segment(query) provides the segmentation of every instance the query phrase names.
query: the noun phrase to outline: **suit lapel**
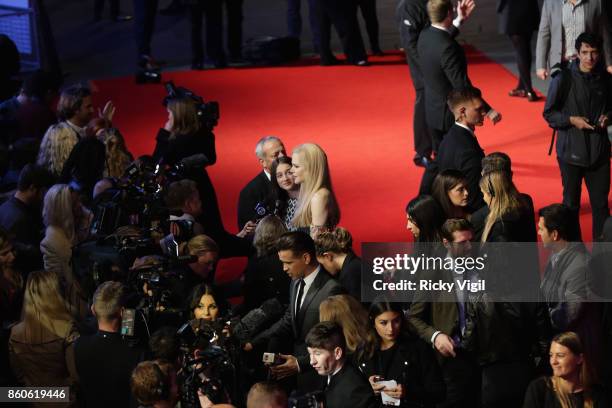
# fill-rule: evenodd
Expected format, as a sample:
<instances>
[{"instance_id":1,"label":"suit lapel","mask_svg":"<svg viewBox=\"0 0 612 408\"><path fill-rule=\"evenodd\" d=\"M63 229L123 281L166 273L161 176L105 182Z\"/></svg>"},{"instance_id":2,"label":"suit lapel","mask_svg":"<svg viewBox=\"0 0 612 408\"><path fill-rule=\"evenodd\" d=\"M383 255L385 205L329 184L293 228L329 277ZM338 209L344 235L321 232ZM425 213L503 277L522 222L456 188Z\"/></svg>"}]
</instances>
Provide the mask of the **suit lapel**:
<instances>
[{"instance_id":1,"label":"suit lapel","mask_svg":"<svg viewBox=\"0 0 612 408\"><path fill-rule=\"evenodd\" d=\"M325 281L325 271L321 267L315 279L305 295L305 297L297 317L297 322L299 328L304 320L304 318L307 310L310 304L316 295L323 285Z\"/></svg>"},{"instance_id":2,"label":"suit lapel","mask_svg":"<svg viewBox=\"0 0 612 408\"><path fill-rule=\"evenodd\" d=\"M299 280L295 280L291 282L290 303L289 305L291 313L291 319L294 335L296 338L298 333L297 326L297 319L295 313L295 305L297 297L297 292L298 284Z\"/></svg>"}]
</instances>

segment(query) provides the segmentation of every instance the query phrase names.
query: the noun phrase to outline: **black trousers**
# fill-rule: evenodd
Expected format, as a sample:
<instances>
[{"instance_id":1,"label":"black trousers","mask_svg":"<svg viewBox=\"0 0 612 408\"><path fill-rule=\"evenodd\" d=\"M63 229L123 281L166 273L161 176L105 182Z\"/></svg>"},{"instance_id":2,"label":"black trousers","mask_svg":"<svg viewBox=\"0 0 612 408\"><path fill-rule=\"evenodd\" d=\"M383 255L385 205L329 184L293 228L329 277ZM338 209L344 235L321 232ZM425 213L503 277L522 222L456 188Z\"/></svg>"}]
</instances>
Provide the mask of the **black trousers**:
<instances>
[{"instance_id":1,"label":"black trousers","mask_svg":"<svg viewBox=\"0 0 612 408\"><path fill-rule=\"evenodd\" d=\"M322 59L327 59L333 56L330 46L331 38L331 28L333 24L342 43L348 62L355 63L367 59L357 19L357 5L353 1L347 0L316 0L314 3L316 9L315 11L319 26L320 37L319 51Z\"/></svg>"},{"instance_id":2,"label":"black trousers","mask_svg":"<svg viewBox=\"0 0 612 408\"><path fill-rule=\"evenodd\" d=\"M406 57L410 71L412 82L416 95L414 104L413 123L413 129L414 149L416 153L424 157L430 157L432 153L432 138L426 122L425 105L425 91L423 77L417 60L406 50Z\"/></svg>"},{"instance_id":3,"label":"black trousers","mask_svg":"<svg viewBox=\"0 0 612 408\"><path fill-rule=\"evenodd\" d=\"M458 349L454 358L445 358L441 365L444 381L446 385L446 398L444 402L435 406L438 408L478 408L480 405L480 396L481 378L480 369L473 355L462 350Z\"/></svg>"},{"instance_id":4,"label":"black trousers","mask_svg":"<svg viewBox=\"0 0 612 408\"><path fill-rule=\"evenodd\" d=\"M204 48L202 40L202 24L203 16L206 20L206 51L207 57L213 64L225 64L226 58L223 43L223 3L225 3L227 12L227 39L229 52L231 57L237 58L241 56L242 42L243 0L207 0L200 1L193 5L191 9L191 25L192 61L195 63L204 61Z\"/></svg>"},{"instance_id":5,"label":"black trousers","mask_svg":"<svg viewBox=\"0 0 612 408\"><path fill-rule=\"evenodd\" d=\"M94 0L94 19L100 19L102 16L105 0ZM119 0L109 0L110 6L110 15L112 19L116 18L119 14Z\"/></svg>"},{"instance_id":6,"label":"black trousers","mask_svg":"<svg viewBox=\"0 0 612 408\"><path fill-rule=\"evenodd\" d=\"M151 43L153 34L155 27L155 22L158 6L158 0L134 0L134 22L137 45L139 56L151 54Z\"/></svg>"},{"instance_id":7,"label":"black trousers","mask_svg":"<svg viewBox=\"0 0 612 408\"><path fill-rule=\"evenodd\" d=\"M516 88L530 92L533 91L530 71L532 62L531 41L532 34L530 31L529 33L513 34L509 36L514 48L517 61L517 66L519 74L519 81Z\"/></svg>"},{"instance_id":8,"label":"black trousers","mask_svg":"<svg viewBox=\"0 0 612 408\"><path fill-rule=\"evenodd\" d=\"M589 195L590 202L592 213L593 226L592 230L594 239L598 238L602 235L604 223L610 214L608 203L608 198L610 190L610 161L609 159L596 166L588 168L572 165L558 159L561 174L563 189L563 203L567 206L574 212L576 225L579 225L578 221L581 197L582 185L582 180L584 179Z\"/></svg>"},{"instance_id":9,"label":"black trousers","mask_svg":"<svg viewBox=\"0 0 612 408\"><path fill-rule=\"evenodd\" d=\"M373 52L380 51L379 36L379 24L377 16L376 0L358 0L357 3L365 22L366 28L370 43L370 47Z\"/></svg>"}]
</instances>

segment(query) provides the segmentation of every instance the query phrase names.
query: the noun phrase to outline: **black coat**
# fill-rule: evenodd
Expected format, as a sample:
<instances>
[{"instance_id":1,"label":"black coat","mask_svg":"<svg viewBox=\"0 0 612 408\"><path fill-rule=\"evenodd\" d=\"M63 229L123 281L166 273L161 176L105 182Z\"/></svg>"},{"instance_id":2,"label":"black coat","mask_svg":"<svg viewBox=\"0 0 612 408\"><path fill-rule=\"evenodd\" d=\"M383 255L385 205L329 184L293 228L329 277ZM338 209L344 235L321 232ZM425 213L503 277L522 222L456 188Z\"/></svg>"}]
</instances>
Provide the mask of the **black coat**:
<instances>
[{"instance_id":1,"label":"black coat","mask_svg":"<svg viewBox=\"0 0 612 408\"><path fill-rule=\"evenodd\" d=\"M244 281L243 288L244 300L243 305L239 308L239 312L242 316L251 310L258 307L265 301L272 298L276 298L282 305L287 305L289 301L289 291L291 280L285 272L276 252L276 251L260 257L254 255L249 258L247 266L244 273Z\"/></svg>"},{"instance_id":2,"label":"black coat","mask_svg":"<svg viewBox=\"0 0 612 408\"><path fill-rule=\"evenodd\" d=\"M256 213L255 209L258 203L264 204L268 204L274 192L273 185L266 175L264 171L262 171L255 177L240 191L238 205L238 226L240 231L248 221L257 219L262 217Z\"/></svg>"},{"instance_id":3,"label":"black coat","mask_svg":"<svg viewBox=\"0 0 612 408\"><path fill-rule=\"evenodd\" d=\"M30 207L15 197L12 197L0 206L0 226L10 234L16 253L15 268L25 273L30 271L42 268L42 255L40 251L40 243L44 236L44 226L42 221L41 212L39 208Z\"/></svg>"},{"instance_id":4,"label":"black coat","mask_svg":"<svg viewBox=\"0 0 612 408\"><path fill-rule=\"evenodd\" d=\"M417 47L420 65L425 84L426 108L427 123L430 128L442 131L448 130L454 122L454 118L447 105L447 96L453 89L461 89L472 86L467 71L467 62L465 54L462 48L454 38L452 33L430 26L422 31L419 37ZM489 106L485 103L485 107L488 111Z\"/></svg>"},{"instance_id":5,"label":"black coat","mask_svg":"<svg viewBox=\"0 0 612 408\"><path fill-rule=\"evenodd\" d=\"M346 290L349 294L359 301L361 301L361 259L357 257L351 250L348 254L344 261L341 269L338 275L338 281Z\"/></svg>"},{"instance_id":6,"label":"black coat","mask_svg":"<svg viewBox=\"0 0 612 408\"><path fill-rule=\"evenodd\" d=\"M469 208L474 211L485 205L479 185L482 170L481 161L484 156L484 153L478 142L477 138L470 133L467 129L455 124L450 129L443 139L440 145L436 161L440 172L448 169L452 169L461 171L465 177L469 193L468 204Z\"/></svg>"},{"instance_id":7,"label":"black coat","mask_svg":"<svg viewBox=\"0 0 612 408\"><path fill-rule=\"evenodd\" d=\"M327 408L377 408L382 406L380 401L373 392L371 386L366 378L355 368L350 363L346 362L341 370L331 377L330 381L325 390L325 402L324 406Z\"/></svg>"},{"instance_id":8,"label":"black coat","mask_svg":"<svg viewBox=\"0 0 612 408\"><path fill-rule=\"evenodd\" d=\"M406 396L402 399L402 406L411 407L420 407L425 406L432 407L437 403L444 400L446 391L442 373L431 347L421 340L416 338L410 338L406 335L400 339L394 348L384 352L393 353L393 358L389 367L383 367L381 355L382 351L377 350L369 361L363 363L360 367L366 378L375 375L380 375L386 380L395 380L404 386Z\"/></svg>"},{"instance_id":9,"label":"black coat","mask_svg":"<svg viewBox=\"0 0 612 408\"><path fill-rule=\"evenodd\" d=\"M538 29L540 17L538 0L497 0L497 12L499 16L498 21L500 34L512 35L515 34L528 34Z\"/></svg>"},{"instance_id":10,"label":"black coat","mask_svg":"<svg viewBox=\"0 0 612 408\"><path fill-rule=\"evenodd\" d=\"M138 363L144 360L144 353L141 349L131 347L123 341L118 333L99 332L94 335L79 337L74 346L75 360L82 396L83 406L88 408L93 407L112 407L117 408L130 406L131 397L130 384L131 373Z\"/></svg>"}]
</instances>

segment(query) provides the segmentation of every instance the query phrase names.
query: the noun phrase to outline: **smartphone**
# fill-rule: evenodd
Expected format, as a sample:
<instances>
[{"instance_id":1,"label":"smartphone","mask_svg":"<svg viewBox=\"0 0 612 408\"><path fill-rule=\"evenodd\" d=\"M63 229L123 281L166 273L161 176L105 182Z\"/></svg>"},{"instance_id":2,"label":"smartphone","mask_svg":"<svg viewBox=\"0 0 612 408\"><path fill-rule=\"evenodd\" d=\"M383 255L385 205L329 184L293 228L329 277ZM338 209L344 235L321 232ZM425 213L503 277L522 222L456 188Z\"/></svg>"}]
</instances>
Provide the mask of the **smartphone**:
<instances>
[{"instance_id":1,"label":"smartphone","mask_svg":"<svg viewBox=\"0 0 612 408\"><path fill-rule=\"evenodd\" d=\"M135 317L136 313L135 309L124 309L123 312L121 325L121 329L120 331L121 335L126 336L133 337L134 333Z\"/></svg>"},{"instance_id":2,"label":"smartphone","mask_svg":"<svg viewBox=\"0 0 612 408\"><path fill-rule=\"evenodd\" d=\"M270 365L277 365L282 364L283 360L280 356L275 353L263 353L263 355L262 362L263 362Z\"/></svg>"}]
</instances>

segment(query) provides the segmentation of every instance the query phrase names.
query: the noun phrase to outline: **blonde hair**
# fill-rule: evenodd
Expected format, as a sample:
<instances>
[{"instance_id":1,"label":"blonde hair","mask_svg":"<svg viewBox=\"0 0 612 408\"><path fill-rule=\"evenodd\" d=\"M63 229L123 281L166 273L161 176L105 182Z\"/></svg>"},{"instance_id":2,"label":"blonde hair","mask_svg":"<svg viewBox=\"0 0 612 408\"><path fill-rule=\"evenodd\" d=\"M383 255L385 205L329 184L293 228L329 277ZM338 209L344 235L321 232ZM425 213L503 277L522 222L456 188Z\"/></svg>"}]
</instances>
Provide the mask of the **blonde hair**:
<instances>
[{"instance_id":1,"label":"blonde hair","mask_svg":"<svg viewBox=\"0 0 612 408\"><path fill-rule=\"evenodd\" d=\"M48 271L34 271L29 274L24 295L23 312L23 320L26 331L26 336L30 338L33 337L32 329L40 324L48 330L58 336L64 338L69 334L73 325L73 321L60 290L59 278L54 272Z\"/></svg>"},{"instance_id":2,"label":"blonde hair","mask_svg":"<svg viewBox=\"0 0 612 408\"><path fill-rule=\"evenodd\" d=\"M215 241L211 238L206 235L202 234L201 235L197 235L190 239L187 244L187 248L188 254L194 256L198 256L204 253L208 252L212 252L219 253L219 248Z\"/></svg>"},{"instance_id":3,"label":"blonde hair","mask_svg":"<svg viewBox=\"0 0 612 408\"><path fill-rule=\"evenodd\" d=\"M78 137L73 129L66 123L62 122L49 127L41 142L37 160L38 165L50 171L54 176L58 177L61 175L64 165L77 142L78 142Z\"/></svg>"},{"instance_id":4,"label":"blonde hair","mask_svg":"<svg viewBox=\"0 0 612 408\"><path fill-rule=\"evenodd\" d=\"M122 177L126 169L133 160L133 157L126 147L124 137L115 129L109 129L103 132L105 136L103 141L106 148L106 176L111 177L118 178Z\"/></svg>"},{"instance_id":5,"label":"blonde hair","mask_svg":"<svg viewBox=\"0 0 612 408\"><path fill-rule=\"evenodd\" d=\"M352 237L349 231L341 227L337 227L334 231L329 231L320 233L315 240L317 256L320 256L327 252L332 252L336 254L345 254L352 251Z\"/></svg>"},{"instance_id":6,"label":"blonde hair","mask_svg":"<svg viewBox=\"0 0 612 408\"><path fill-rule=\"evenodd\" d=\"M276 243L279 237L287 231L286 227L282 220L276 216L272 215L268 215L259 221L255 230L253 241L253 245L256 249L258 257L264 256L276 248Z\"/></svg>"},{"instance_id":7,"label":"blonde hair","mask_svg":"<svg viewBox=\"0 0 612 408\"><path fill-rule=\"evenodd\" d=\"M453 8L453 3L449 0L429 0L427 4L427 12L430 19L432 23L439 23L445 20L449 12L452 12Z\"/></svg>"},{"instance_id":8,"label":"blonde hair","mask_svg":"<svg viewBox=\"0 0 612 408\"><path fill-rule=\"evenodd\" d=\"M579 336L574 332L565 332L559 334L552 339L552 342L559 344L569 349L571 353L577 356L583 355L583 360L580 368L579 379L579 383L582 387L584 392L584 408L593 408L594 405L591 393L594 377L590 367L584 355L584 349ZM559 401L561 408L571 408L574 406L570 397L570 393L562 385L561 377L551 376L549 384L552 388Z\"/></svg>"},{"instance_id":9,"label":"blonde hair","mask_svg":"<svg viewBox=\"0 0 612 408\"><path fill-rule=\"evenodd\" d=\"M200 128L200 123L197 112L196 103L190 97L176 97L178 98L173 98L168 101L167 108L173 113L173 127L171 133L171 138L173 138L180 134L191 134L197 132Z\"/></svg>"},{"instance_id":10,"label":"blonde hair","mask_svg":"<svg viewBox=\"0 0 612 408\"><path fill-rule=\"evenodd\" d=\"M293 151L293 157L295 161L295 154L301 155L303 170L306 176L300 186L300 190L295 215L292 220L292 224L297 227L310 227L312 223L311 203L314 196L318 191L324 188L328 189L330 193L328 205L328 218L325 224L328 226L337 224L340 218L340 211L333 190L328 164L327 156L320 146L312 143L306 143L296 147Z\"/></svg>"},{"instance_id":11,"label":"blonde hair","mask_svg":"<svg viewBox=\"0 0 612 408\"><path fill-rule=\"evenodd\" d=\"M481 242L485 243L494 224L498 221L503 222L502 217L509 214L516 213L522 210L523 204L520 195L508 174L501 171L494 171L483 175L479 184L480 188L490 196L491 200L489 206L489 213L486 218L485 226L482 235Z\"/></svg>"},{"instance_id":12,"label":"blonde hair","mask_svg":"<svg viewBox=\"0 0 612 408\"><path fill-rule=\"evenodd\" d=\"M338 323L342 328L348 351L355 354L356 361L360 362L371 358L375 351L378 343L377 335L369 324L368 313L356 299L348 295L334 295L321 302L319 309L319 322L330 321Z\"/></svg>"},{"instance_id":13,"label":"blonde hair","mask_svg":"<svg viewBox=\"0 0 612 408\"><path fill-rule=\"evenodd\" d=\"M113 281L107 281L98 286L93 296L92 302L95 313L98 320L110 320L114 318L119 318L121 314L121 309L123 305L125 288L122 283Z\"/></svg>"},{"instance_id":14,"label":"blonde hair","mask_svg":"<svg viewBox=\"0 0 612 408\"><path fill-rule=\"evenodd\" d=\"M72 210L73 204L73 199L71 190L69 186L65 184L56 184L49 189L44 198L43 213L43 220L46 227L52 226L58 228L64 232L68 240L72 242L75 238L75 223Z\"/></svg>"}]
</instances>

